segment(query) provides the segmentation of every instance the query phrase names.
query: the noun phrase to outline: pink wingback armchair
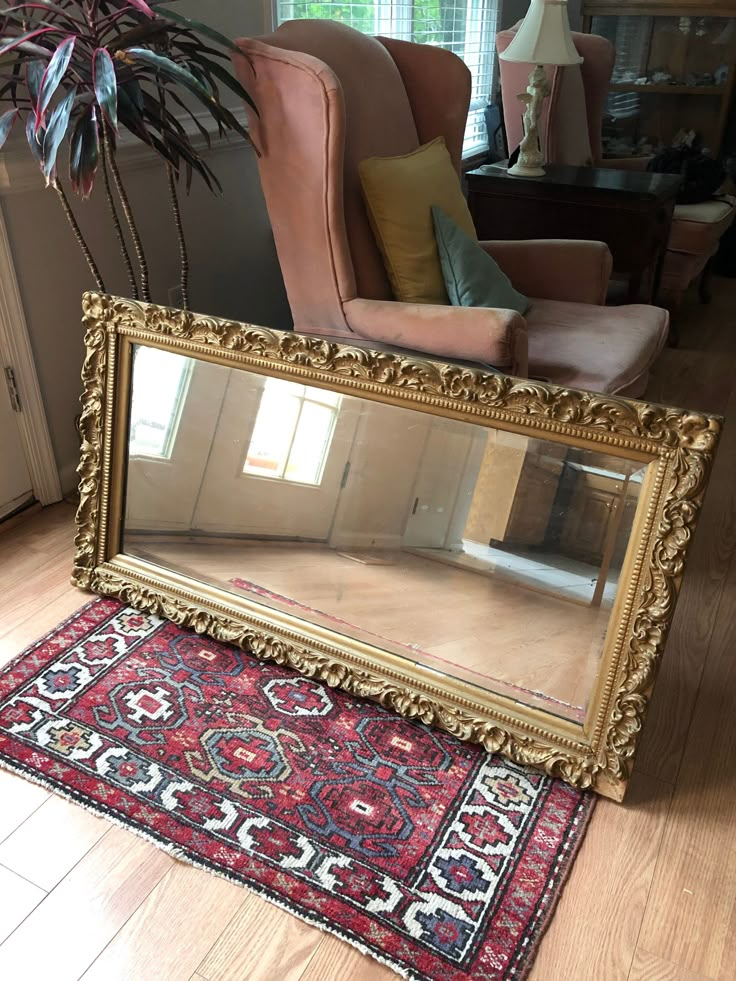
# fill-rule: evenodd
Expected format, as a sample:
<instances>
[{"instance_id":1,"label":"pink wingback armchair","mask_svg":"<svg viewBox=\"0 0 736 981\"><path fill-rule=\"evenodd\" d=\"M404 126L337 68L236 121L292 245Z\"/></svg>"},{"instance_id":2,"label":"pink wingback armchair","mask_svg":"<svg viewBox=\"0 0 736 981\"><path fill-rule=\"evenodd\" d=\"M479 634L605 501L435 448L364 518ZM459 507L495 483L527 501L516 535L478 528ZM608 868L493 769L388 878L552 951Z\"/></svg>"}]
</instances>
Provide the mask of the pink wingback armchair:
<instances>
[{"instance_id":1,"label":"pink wingback armchair","mask_svg":"<svg viewBox=\"0 0 736 981\"><path fill-rule=\"evenodd\" d=\"M603 306L611 269L610 253L603 243L563 241L481 243L496 259L518 289L535 299L525 317L508 310L395 302L361 195L357 164L366 157L404 154L441 135L459 172L464 128L470 99L470 75L462 60L444 49L383 38L370 38L334 21L302 20L285 23L269 36L237 41L246 58L234 57L238 73L260 109L250 117L253 136L260 153L260 175L296 330L361 338L436 355L486 363L510 373L597 391L641 395L651 366L665 342L668 326L667 312L646 306L609 309Z\"/></svg>"},{"instance_id":2,"label":"pink wingback armchair","mask_svg":"<svg viewBox=\"0 0 736 981\"><path fill-rule=\"evenodd\" d=\"M576 49L584 60L581 65L562 68L549 66L547 70L552 82L552 91L543 108L543 128L547 161L554 163L622 169L645 169L649 158L640 156L628 158L603 158L602 126L616 54L614 46L604 37L573 32L572 36ZM733 221L736 210L730 200L723 199L688 205L676 205L660 286L669 296L668 304L673 310L678 307L689 284L704 271L717 250L721 237ZM505 122L509 151L515 150L524 136L517 94L526 88L530 66L519 63L499 61ZM496 46L499 53L506 49L515 35L517 26L496 35ZM703 279L700 290L701 300L709 300L707 284Z\"/></svg>"}]
</instances>

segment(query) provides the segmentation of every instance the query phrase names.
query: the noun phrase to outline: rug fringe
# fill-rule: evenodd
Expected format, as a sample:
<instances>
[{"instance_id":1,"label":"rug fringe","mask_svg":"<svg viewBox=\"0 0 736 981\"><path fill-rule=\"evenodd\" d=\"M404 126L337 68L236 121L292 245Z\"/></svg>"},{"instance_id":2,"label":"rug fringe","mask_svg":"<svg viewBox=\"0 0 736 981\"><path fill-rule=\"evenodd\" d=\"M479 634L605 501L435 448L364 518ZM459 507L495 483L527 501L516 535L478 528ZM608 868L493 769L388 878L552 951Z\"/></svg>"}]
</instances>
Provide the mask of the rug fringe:
<instances>
[{"instance_id":1,"label":"rug fringe","mask_svg":"<svg viewBox=\"0 0 736 981\"><path fill-rule=\"evenodd\" d=\"M102 805L92 805L78 798L76 793L58 785L33 771L28 771L0 754L0 767L47 790L95 815L103 818L113 825L149 842L178 861L232 882L247 891L254 893L270 903L309 925L350 945L362 954L387 967L408 981L428 981L425 975L417 974L375 952L366 945L306 913L294 909L285 902L273 897L264 889L255 884L243 881L232 873L212 867L192 857L180 847L162 840L151 834L106 811Z\"/></svg>"}]
</instances>

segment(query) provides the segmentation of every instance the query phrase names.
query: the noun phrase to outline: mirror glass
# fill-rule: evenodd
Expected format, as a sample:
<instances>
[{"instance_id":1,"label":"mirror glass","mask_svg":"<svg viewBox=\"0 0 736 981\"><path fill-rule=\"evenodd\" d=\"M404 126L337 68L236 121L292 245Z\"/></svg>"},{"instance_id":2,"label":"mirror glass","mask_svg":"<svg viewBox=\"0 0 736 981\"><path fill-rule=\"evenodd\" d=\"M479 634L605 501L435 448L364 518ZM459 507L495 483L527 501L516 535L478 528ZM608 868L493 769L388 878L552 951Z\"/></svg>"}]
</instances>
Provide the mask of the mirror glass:
<instances>
[{"instance_id":1,"label":"mirror glass","mask_svg":"<svg viewBox=\"0 0 736 981\"><path fill-rule=\"evenodd\" d=\"M122 551L373 645L440 673L581 723L594 685L647 464L396 406L189 358L160 349L138 346L134 350Z\"/></svg>"}]
</instances>

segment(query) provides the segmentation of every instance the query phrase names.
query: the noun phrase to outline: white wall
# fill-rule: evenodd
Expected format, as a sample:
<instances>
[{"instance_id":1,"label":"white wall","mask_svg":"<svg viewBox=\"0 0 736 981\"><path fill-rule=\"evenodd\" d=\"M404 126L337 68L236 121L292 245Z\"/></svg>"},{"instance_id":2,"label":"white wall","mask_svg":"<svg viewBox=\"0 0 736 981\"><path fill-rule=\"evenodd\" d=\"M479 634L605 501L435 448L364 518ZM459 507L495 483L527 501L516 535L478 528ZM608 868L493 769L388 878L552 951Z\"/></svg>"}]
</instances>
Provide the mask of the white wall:
<instances>
[{"instance_id":1,"label":"white wall","mask_svg":"<svg viewBox=\"0 0 736 981\"><path fill-rule=\"evenodd\" d=\"M23 172L10 171L10 187L3 193L2 204L54 448L65 492L74 487L79 440L74 425L80 391L80 372L83 356L80 304L82 291L95 287L52 191L46 189L29 154L13 154L13 160L22 161ZM214 154L211 163L223 185L223 196L214 199L195 179L191 197L182 203L192 266L191 301L192 309L276 327L289 327L291 320L261 190L254 152L240 142ZM127 168L126 182L148 254L154 301L168 303L168 289L178 283L178 254L162 168L153 154L148 165ZM211 24L231 36L256 35L269 27L261 0L207 0L207 4L189 0L178 5L181 11ZM78 205L77 212L111 292L129 293L105 210L98 196L97 201Z\"/></svg>"}]
</instances>

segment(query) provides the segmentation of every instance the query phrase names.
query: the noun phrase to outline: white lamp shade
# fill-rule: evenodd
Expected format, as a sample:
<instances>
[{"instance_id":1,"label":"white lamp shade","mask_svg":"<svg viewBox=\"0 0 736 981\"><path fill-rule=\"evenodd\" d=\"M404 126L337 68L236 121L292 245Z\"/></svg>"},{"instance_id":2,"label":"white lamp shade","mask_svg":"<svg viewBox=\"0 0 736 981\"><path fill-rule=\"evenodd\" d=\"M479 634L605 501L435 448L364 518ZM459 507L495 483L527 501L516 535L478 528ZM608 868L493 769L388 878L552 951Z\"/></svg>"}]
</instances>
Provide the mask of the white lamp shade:
<instances>
[{"instance_id":1,"label":"white lamp shade","mask_svg":"<svg viewBox=\"0 0 736 981\"><path fill-rule=\"evenodd\" d=\"M504 52L499 55L500 59L508 61L544 65L569 65L582 63L583 59L576 51L570 30L566 0L532 0L529 9L514 38Z\"/></svg>"}]
</instances>

